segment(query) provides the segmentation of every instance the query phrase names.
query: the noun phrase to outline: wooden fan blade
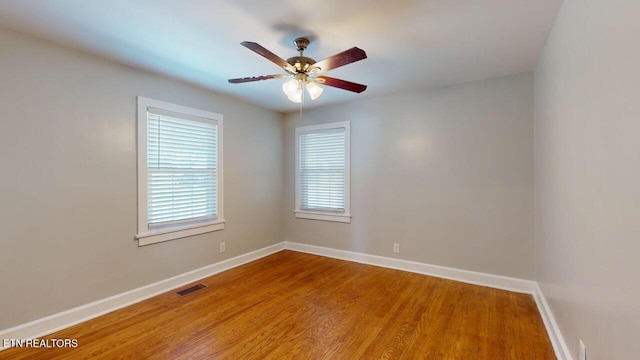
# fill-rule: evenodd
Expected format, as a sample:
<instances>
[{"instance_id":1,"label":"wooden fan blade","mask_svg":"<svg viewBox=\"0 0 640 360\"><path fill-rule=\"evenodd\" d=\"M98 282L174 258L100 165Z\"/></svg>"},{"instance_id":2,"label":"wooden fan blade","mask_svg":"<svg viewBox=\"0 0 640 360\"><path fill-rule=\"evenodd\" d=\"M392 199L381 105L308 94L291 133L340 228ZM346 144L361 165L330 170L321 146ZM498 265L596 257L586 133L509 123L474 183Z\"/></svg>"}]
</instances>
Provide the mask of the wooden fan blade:
<instances>
[{"instance_id":1,"label":"wooden fan blade","mask_svg":"<svg viewBox=\"0 0 640 360\"><path fill-rule=\"evenodd\" d=\"M245 41L240 44L269 60L279 66L285 69L291 68L291 65L281 58L275 54L258 44L254 42Z\"/></svg>"},{"instance_id":2,"label":"wooden fan blade","mask_svg":"<svg viewBox=\"0 0 640 360\"><path fill-rule=\"evenodd\" d=\"M319 76L314 79L317 83L338 88L358 93L360 93L366 90L368 86L360 84L340 79L329 77L323 76Z\"/></svg>"},{"instance_id":3,"label":"wooden fan blade","mask_svg":"<svg viewBox=\"0 0 640 360\"><path fill-rule=\"evenodd\" d=\"M314 68L317 67L320 69L317 73L319 74L335 68L339 67L367 58L365 51L356 47L354 47L334 55L318 62L313 65Z\"/></svg>"},{"instance_id":4,"label":"wooden fan blade","mask_svg":"<svg viewBox=\"0 0 640 360\"><path fill-rule=\"evenodd\" d=\"M289 75L279 74L277 75L268 75L264 76L248 77L243 78L229 79L229 83L240 83L251 82L270 79L287 77Z\"/></svg>"}]
</instances>

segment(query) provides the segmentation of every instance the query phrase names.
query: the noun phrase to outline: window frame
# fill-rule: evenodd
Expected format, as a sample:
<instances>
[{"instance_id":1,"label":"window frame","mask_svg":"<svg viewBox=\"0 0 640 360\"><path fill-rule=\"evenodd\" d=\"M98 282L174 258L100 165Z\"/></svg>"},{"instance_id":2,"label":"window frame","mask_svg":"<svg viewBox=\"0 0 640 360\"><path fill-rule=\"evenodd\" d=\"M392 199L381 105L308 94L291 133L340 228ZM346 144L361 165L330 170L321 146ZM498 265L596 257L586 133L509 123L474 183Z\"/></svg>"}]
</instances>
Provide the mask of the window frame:
<instances>
[{"instance_id":1,"label":"window frame","mask_svg":"<svg viewBox=\"0 0 640 360\"><path fill-rule=\"evenodd\" d=\"M138 245L142 246L191 236L216 231L223 230L225 225L223 199L223 116L220 114L144 97L137 96L137 169L138 229L135 237L138 241ZM148 189L147 144L148 108L153 108L178 115L184 115L184 118L195 117L211 121L217 125L217 188L217 214L215 218L202 221L185 220L159 227L149 226L148 215Z\"/></svg>"},{"instance_id":2,"label":"window frame","mask_svg":"<svg viewBox=\"0 0 640 360\"><path fill-rule=\"evenodd\" d=\"M294 213L296 218L336 222L347 223L351 223L350 192L350 121L337 122L314 125L296 127L295 132L295 206ZM313 211L301 209L301 201L300 190L301 180L300 157L300 140L302 134L330 130L340 129L344 127L345 135L345 196L344 211Z\"/></svg>"}]
</instances>

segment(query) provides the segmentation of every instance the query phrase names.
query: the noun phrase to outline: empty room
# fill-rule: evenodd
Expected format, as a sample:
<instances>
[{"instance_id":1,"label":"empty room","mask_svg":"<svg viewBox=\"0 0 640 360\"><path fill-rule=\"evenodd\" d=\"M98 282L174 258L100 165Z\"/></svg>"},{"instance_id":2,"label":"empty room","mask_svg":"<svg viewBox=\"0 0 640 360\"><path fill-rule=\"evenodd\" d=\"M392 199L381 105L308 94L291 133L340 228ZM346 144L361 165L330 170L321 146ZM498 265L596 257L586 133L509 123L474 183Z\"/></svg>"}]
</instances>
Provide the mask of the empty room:
<instances>
[{"instance_id":1,"label":"empty room","mask_svg":"<svg viewBox=\"0 0 640 360\"><path fill-rule=\"evenodd\" d=\"M640 2L636 0L401 0L397 1L119 0L0 0L0 151L3 160L0 187L0 359L546 359L579 360L640 359L640 69Z\"/></svg>"}]
</instances>

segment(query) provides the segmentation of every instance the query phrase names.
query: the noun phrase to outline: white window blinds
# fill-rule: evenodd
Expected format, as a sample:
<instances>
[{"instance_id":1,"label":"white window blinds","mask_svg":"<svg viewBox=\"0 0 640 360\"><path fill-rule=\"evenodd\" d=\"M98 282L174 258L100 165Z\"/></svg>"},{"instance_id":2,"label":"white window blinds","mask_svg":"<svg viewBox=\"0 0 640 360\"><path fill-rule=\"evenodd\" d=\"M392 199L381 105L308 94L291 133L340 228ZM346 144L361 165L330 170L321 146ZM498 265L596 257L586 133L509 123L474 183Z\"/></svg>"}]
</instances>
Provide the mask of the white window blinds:
<instances>
[{"instance_id":1,"label":"white window blinds","mask_svg":"<svg viewBox=\"0 0 640 360\"><path fill-rule=\"evenodd\" d=\"M217 122L192 116L173 113L159 109L147 108L147 165L148 223L150 227L182 222L188 222L217 218L218 169L218 126Z\"/></svg>"},{"instance_id":2,"label":"white window blinds","mask_svg":"<svg viewBox=\"0 0 640 360\"><path fill-rule=\"evenodd\" d=\"M299 134L299 210L341 212L345 211L347 171L346 154L346 135L345 128L335 128L303 132Z\"/></svg>"}]
</instances>

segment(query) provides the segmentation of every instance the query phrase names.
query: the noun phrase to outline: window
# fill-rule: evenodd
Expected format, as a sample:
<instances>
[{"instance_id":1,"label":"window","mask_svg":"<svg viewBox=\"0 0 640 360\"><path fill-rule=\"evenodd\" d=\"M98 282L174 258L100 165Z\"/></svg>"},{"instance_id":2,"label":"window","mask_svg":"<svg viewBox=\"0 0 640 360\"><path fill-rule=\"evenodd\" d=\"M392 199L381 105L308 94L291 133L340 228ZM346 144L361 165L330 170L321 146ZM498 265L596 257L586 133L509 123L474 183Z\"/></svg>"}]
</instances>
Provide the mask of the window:
<instances>
[{"instance_id":1,"label":"window","mask_svg":"<svg viewBox=\"0 0 640 360\"><path fill-rule=\"evenodd\" d=\"M138 144L138 231L137 237L140 246L224 229L222 186L222 115L142 97L138 97L138 114L137 118Z\"/></svg>"},{"instance_id":2,"label":"window","mask_svg":"<svg viewBox=\"0 0 640 360\"><path fill-rule=\"evenodd\" d=\"M350 123L347 121L334 123L301 127L296 128L296 201L295 216L301 218L350 223Z\"/></svg>"}]
</instances>

